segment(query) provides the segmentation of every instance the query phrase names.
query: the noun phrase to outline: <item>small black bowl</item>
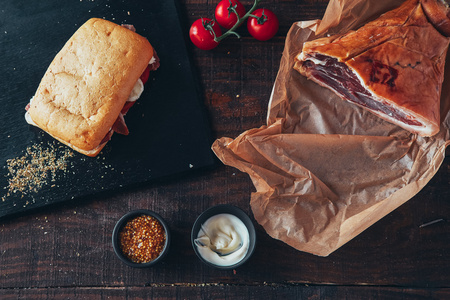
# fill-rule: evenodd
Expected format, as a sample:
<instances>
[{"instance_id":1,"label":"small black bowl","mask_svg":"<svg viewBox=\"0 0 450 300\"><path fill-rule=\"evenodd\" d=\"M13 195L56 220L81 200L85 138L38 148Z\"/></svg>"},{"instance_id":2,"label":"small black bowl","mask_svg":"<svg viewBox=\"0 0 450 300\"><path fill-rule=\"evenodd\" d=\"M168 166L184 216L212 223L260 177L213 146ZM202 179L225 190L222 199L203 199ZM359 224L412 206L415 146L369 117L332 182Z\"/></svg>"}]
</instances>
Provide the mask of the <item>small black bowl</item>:
<instances>
[{"instance_id":1,"label":"small black bowl","mask_svg":"<svg viewBox=\"0 0 450 300\"><path fill-rule=\"evenodd\" d=\"M114 228L112 235L112 243L114 251L118 258L123 262L129 266L139 268L143 268L152 266L161 261L166 255L169 249L170 241L170 232L168 226L162 217L158 214L149 210L141 209L129 212L119 219ZM122 229L128 221L132 220L132 219L143 215L147 215L152 217L158 220L161 224L165 230L166 238L165 244L163 249L157 258L149 262L145 263L137 263L130 260L124 255L121 249L119 241L119 234Z\"/></svg>"},{"instance_id":2,"label":"small black bowl","mask_svg":"<svg viewBox=\"0 0 450 300\"><path fill-rule=\"evenodd\" d=\"M252 255L255 249L256 243L256 234L254 226L251 220L247 214L239 208L235 206L227 204L221 204L210 208L203 212L196 220L193 226L191 233L191 243L194 250L199 259L204 263L209 266L216 268L225 270L234 269L240 266L246 262ZM196 245L194 241L197 237L203 223L205 223L209 218L222 213L230 214L235 216L239 218L244 224L247 228L249 235L249 248L246 254L240 261L235 264L227 266L220 266L212 263L204 259L199 252Z\"/></svg>"}]
</instances>

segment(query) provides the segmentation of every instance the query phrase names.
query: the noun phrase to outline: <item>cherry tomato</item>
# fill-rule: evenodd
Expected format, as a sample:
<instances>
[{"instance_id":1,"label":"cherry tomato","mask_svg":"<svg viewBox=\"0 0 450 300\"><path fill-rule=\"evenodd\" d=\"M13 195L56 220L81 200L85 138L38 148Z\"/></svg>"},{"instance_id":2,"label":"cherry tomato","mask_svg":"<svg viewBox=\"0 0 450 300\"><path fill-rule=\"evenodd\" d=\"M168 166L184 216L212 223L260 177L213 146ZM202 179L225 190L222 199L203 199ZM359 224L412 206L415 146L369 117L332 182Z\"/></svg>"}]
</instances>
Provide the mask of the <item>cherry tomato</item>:
<instances>
[{"instance_id":1,"label":"cherry tomato","mask_svg":"<svg viewBox=\"0 0 450 300\"><path fill-rule=\"evenodd\" d=\"M254 11L252 15L256 16L257 18L250 16L247 22L247 28L250 34L257 40L264 41L268 40L274 36L277 32L279 27L279 23L278 19L274 13L268 9L261 8Z\"/></svg>"},{"instance_id":2,"label":"cherry tomato","mask_svg":"<svg viewBox=\"0 0 450 300\"><path fill-rule=\"evenodd\" d=\"M142 74L141 74L140 78L144 85L147 82L150 74L150 68L148 65Z\"/></svg>"},{"instance_id":3,"label":"cherry tomato","mask_svg":"<svg viewBox=\"0 0 450 300\"><path fill-rule=\"evenodd\" d=\"M215 11L215 18L219 24L223 27L227 29L231 29L235 25L238 20L236 14L233 10L233 6L241 19L246 13L244 6L237 0L222 0L217 4Z\"/></svg>"},{"instance_id":4,"label":"cherry tomato","mask_svg":"<svg viewBox=\"0 0 450 300\"><path fill-rule=\"evenodd\" d=\"M191 41L199 48L203 50L210 50L218 46L218 42L214 41L215 37L221 36L221 30L218 24L214 21L208 18L202 18L195 21L192 25L189 33Z\"/></svg>"}]
</instances>

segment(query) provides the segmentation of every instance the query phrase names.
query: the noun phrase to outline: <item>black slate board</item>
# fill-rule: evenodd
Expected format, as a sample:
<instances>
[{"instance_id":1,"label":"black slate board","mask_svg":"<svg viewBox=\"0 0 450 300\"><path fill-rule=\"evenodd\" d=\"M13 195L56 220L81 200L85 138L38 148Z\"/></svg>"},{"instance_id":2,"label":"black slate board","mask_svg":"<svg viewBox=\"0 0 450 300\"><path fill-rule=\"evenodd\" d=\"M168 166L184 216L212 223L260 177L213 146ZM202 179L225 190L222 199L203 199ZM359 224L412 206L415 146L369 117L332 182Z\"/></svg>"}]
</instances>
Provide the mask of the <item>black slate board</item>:
<instances>
[{"instance_id":1,"label":"black slate board","mask_svg":"<svg viewBox=\"0 0 450 300\"><path fill-rule=\"evenodd\" d=\"M0 10L0 119L2 123L0 127L0 217L24 211L41 206L149 181L213 165L216 159L210 149L211 141L207 120L192 70L177 9L177 4L172 0L111 1L105 0L36 1L18 0L3 0ZM24 108L33 95L50 62L77 28L91 17L104 18L119 24L127 23L135 26L138 33L148 38L156 50L161 61L161 68L152 73L143 95L125 117L131 133L127 136L115 135L97 158L90 158L77 153L65 160L65 168L39 174L34 166L30 169L41 176L41 186L29 183L22 189L12 189L19 167L11 167L11 162L22 158L21 167L33 166L32 154L50 149L56 159L61 159L68 148L57 142L40 130L28 125L24 119Z\"/></svg>"}]
</instances>

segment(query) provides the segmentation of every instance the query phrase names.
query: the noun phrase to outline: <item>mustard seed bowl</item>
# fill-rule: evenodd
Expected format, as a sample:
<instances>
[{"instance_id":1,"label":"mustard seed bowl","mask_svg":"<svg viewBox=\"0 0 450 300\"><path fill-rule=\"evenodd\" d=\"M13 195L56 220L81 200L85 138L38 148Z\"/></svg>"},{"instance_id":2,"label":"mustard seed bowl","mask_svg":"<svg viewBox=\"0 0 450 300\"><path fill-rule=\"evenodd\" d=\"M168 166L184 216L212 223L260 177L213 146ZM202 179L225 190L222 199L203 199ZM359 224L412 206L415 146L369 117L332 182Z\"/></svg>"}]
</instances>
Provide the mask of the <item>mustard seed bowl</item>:
<instances>
[{"instance_id":1,"label":"mustard seed bowl","mask_svg":"<svg viewBox=\"0 0 450 300\"><path fill-rule=\"evenodd\" d=\"M114 251L117 256L122 262L131 267L140 268L150 267L161 261L166 256L169 249L170 241L170 232L167 224L163 218L155 212L143 209L140 209L129 212L119 219L114 228L112 235L112 243Z\"/></svg>"}]
</instances>

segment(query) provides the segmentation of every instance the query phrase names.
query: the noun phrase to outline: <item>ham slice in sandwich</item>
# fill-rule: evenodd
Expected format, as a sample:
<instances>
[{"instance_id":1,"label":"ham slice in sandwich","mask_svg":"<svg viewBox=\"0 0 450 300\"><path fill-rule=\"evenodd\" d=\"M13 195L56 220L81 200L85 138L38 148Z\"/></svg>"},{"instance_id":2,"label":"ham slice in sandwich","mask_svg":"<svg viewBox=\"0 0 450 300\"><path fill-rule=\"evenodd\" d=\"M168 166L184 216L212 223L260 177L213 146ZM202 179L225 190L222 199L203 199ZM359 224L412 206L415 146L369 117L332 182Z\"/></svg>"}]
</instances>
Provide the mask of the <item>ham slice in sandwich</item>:
<instances>
[{"instance_id":1,"label":"ham slice in sandwich","mask_svg":"<svg viewBox=\"0 0 450 300\"><path fill-rule=\"evenodd\" d=\"M444 66L449 40L445 35L449 23L441 22L434 24L429 12L444 18L446 14L437 14L435 11L446 8L441 5L432 5L436 0L408 0L399 7L382 15L377 19L356 30L345 34L322 38L304 43L302 51L296 58L294 68L306 77L331 90L344 99L368 110L383 119L422 136L434 136L440 129L440 101L441 89L444 76Z\"/></svg>"},{"instance_id":2,"label":"ham slice in sandwich","mask_svg":"<svg viewBox=\"0 0 450 300\"><path fill-rule=\"evenodd\" d=\"M127 135L129 132L124 120L124 115L140 96L150 71L155 70L159 67L159 60L152 46L147 39L136 33L133 26L122 26L102 19L92 18L82 25L67 42L51 63L43 77L35 95L27 106L26 118L27 122L40 128L45 131L56 139L77 151L88 156L96 156L103 148L110 139L114 132Z\"/></svg>"}]
</instances>

